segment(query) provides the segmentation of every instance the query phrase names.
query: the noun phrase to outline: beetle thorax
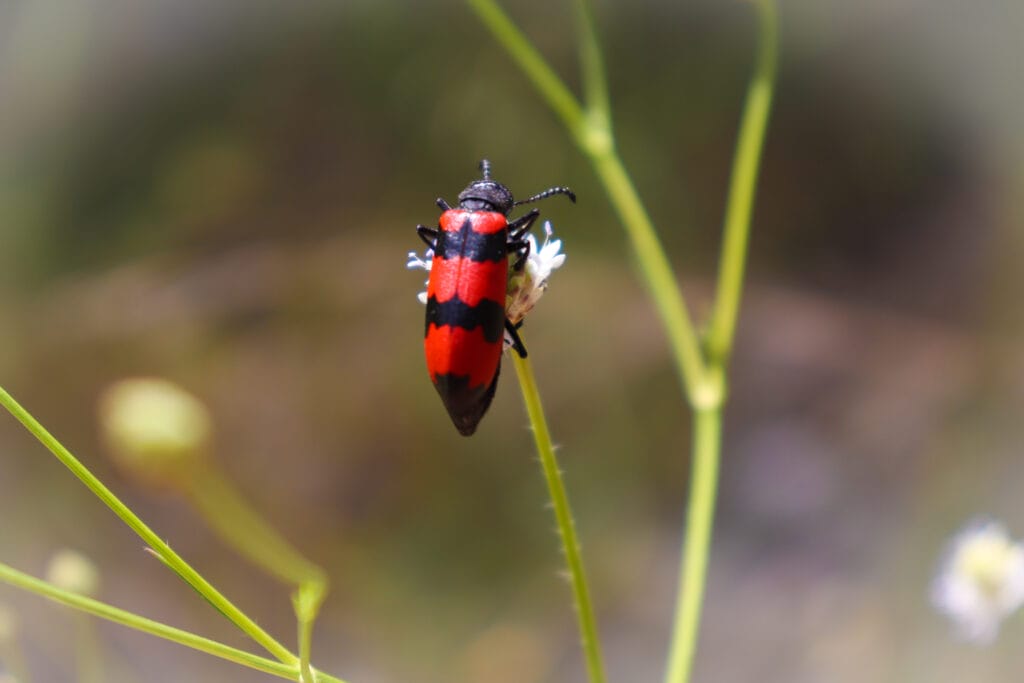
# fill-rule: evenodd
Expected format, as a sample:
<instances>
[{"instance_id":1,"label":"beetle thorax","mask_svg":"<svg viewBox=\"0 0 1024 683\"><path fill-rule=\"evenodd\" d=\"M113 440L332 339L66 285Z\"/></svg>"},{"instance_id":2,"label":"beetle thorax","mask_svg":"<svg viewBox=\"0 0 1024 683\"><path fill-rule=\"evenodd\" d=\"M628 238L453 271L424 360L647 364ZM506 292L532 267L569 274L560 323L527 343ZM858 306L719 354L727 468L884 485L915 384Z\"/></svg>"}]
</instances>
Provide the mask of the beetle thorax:
<instances>
[{"instance_id":1,"label":"beetle thorax","mask_svg":"<svg viewBox=\"0 0 1024 683\"><path fill-rule=\"evenodd\" d=\"M494 211L507 215L512 210L514 202L512 193L504 185L492 180L486 179L474 181L458 196L461 208L472 211Z\"/></svg>"}]
</instances>

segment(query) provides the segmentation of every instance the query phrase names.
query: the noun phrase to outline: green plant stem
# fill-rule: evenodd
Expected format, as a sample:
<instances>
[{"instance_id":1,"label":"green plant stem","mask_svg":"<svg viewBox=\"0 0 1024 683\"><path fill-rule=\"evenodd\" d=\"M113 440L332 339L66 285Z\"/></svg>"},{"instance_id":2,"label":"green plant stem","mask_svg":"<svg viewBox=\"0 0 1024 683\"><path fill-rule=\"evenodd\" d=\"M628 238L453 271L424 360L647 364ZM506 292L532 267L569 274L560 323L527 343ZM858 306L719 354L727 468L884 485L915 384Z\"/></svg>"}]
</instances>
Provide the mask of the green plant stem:
<instances>
[{"instance_id":1,"label":"green plant stem","mask_svg":"<svg viewBox=\"0 0 1024 683\"><path fill-rule=\"evenodd\" d=\"M5 390L0 387L0 403L17 419L78 478L155 552L175 572L239 628L284 664L295 667L299 659L270 635L216 589L174 551L79 461Z\"/></svg>"},{"instance_id":2,"label":"green plant stem","mask_svg":"<svg viewBox=\"0 0 1024 683\"><path fill-rule=\"evenodd\" d=\"M640 267L641 274L667 332L680 382L690 403L695 404L707 402L708 398L704 396L707 390L706 371L700 348L699 339L687 309L685 301L662 245L629 176L613 148L588 154L619 218L625 228Z\"/></svg>"},{"instance_id":3,"label":"green plant stem","mask_svg":"<svg viewBox=\"0 0 1024 683\"><path fill-rule=\"evenodd\" d=\"M540 54L497 4L492 0L466 0L470 6L536 86L543 96L576 136L584 133L584 113L577 100L545 61Z\"/></svg>"},{"instance_id":4,"label":"green plant stem","mask_svg":"<svg viewBox=\"0 0 1024 683\"><path fill-rule=\"evenodd\" d=\"M467 0L565 124L574 140L591 162L627 232L645 282L668 335L678 373L694 415L694 455L679 591L666 682L688 683L698 635L712 531L720 455L722 411L726 398L728 360L734 339L741 294L756 183L774 86L778 47L778 23L774 0L751 0L758 10L759 40L757 63L746 101L739 134L727 206L717 290L705 354L668 259L646 211L616 151L610 115L603 115L607 93L593 19L584 0L577 0L587 110L583 108L493 0Z\"/></svg>"},{"instance_id":5,"label":"green plant stem","mask_svg":"<svg viewBox=\"0 0 1024 683\"><path fill-rule=\"evenodd\" d=\"M252 563L284 582L298 586L292 601L298 622L299 648L299 665L305 683L312 683L312 667L310 662L312 629L328 587L326 572L308 560L271 526L263 518L248 502L229 479L212 465L203 470L190 482L189 493L193 503L209 526L227 543Z\"/></svg>"},{"instance_id":6,"label":"green plant stem","mask_svg":"<svg viewBox=\"0 0 1024 683\"><path fill-rule=\"evenodd\" d=\"M680 582L675 610L676 618L665 681L669 683L688 682L696 647L705 587L718 478L721 430L721 407L695 410L693 426L693 459L684 548L682 553Z\"/></svg>"},{"instance_id":7,"label":"green plant stem","mask_svg":"<svg viewBox=\"0 0 1024 683\"><path fill-rule=\"evenodd\" d=\"M586 105L587 125L592 129L609 131L611 126L610 103L603 59L591 6L587 0L575 0L576 22L579 39L579 56L583 78L583 87Z\"/></svg>"},{"instance_id":8,"label":"green plant stem","mask_svg":"<svg viewBox=\"0 0 1024 683\"><path fill-rule=\"evenodd\" d=\"M222 540L255 565L282 581L296 586L308 583L326 584L326 575L322 569L305 558L255 511L230 480L214 467L210 466L205 468L192 479L188 490L191 500L205 521Z\"/></svg>"},{"instance_id":9,"label":"green plant stem","mask_svg":"<svg viewBox=\"0 0 1024 683\"><path fill-rule=\"evenodd\" d=\"M88 614L79 612L73 615L75 617L77 672L77 683L100 683L104 680L102 660L99 643L93 618Z\"/></svg>"},{"instance_id":10,"label":"green plant stem","mask_svg":"<svg viewBox=\"0 0 1024 683\"><path fill-rule=\"evenodd\" d=\"M731 180L723 231L723 239L718 276L716 302L712 312L707 339L708 354L711 361L726 365L731 352L741 299L752 213L763 146L769 118L776 77L778 57L778 19L774 0L753 0L758 13L759 39L755 70L748 89L734 157Z\"/></svg>"},{"instance_id":11,"label":"green plant stem","mask_svg":"<svg viewBox=\"0 0 1024 683\"><path fill-rule=\"evenodd\" d=\"M577 535L566 491L561 476L530 361L513 353L513 359L533 433L543 472L547 483L567 565L575 601L582 646L591 683L604 683L606 679L603 665L600 642Z\"/></svg>"},{"instance_id":12,"label":"green plant stem","mask_svg":"<svg viewBox=\"0 0 1024 683\"><path fill-rule=\"evenodd\" d=\"M97 617L174 642L250 668L293 681L298 680L299 672L295 664L290 665L255 655L194 634L126 611L87 597L61 589L54 585L16 570L0 562L0 581L47 598ZM315 679L321 683L345 683L341 679L318 672Z\"/></svg>"},{"instance_id":13,"label":"green plant stem","mask_svg":"<svg viewBox=\"0 0 1024 683\"><path fill-rule=\"evenodd\" d=\"M303 683L314 683L313 671L310 663L313 625L318 614L326 593L326 586L325 582L315 580L302 583L293 596L293 602L294 610L298 620L299 664Z\"/></svg>"},{"instance_id":14,"label":"green plant stem","mask_svg":"<svg viewBox=\"0 0 1024 683\"><path fill-rule=\"evenodd\" d=\"M627 232L643 278L667 331L682 385L690 402L702 401L700 390L705 372L698 337L669 261L640 198L616 151L610 115L600 109L606 106L607 91L592 14L584 0L579 0L577 15L582 39L581 52L588 95L592 109L584 111L576 99L509 18L493 0L467 0L471 7L504 47L560 118L581 149L591 162Z\"/></svg>"},{"instance_id":15,"label":"green plant stem","mask_svg":"<svg viewBox=\"0 0 1024 683\"><path fill-rule=\"evenodd\" d=\"M778 51L778 20L774 0L752 0L758 11L759 44L757 60L742 115L727 205L718 284L707 343L708 374L699 394L705 401L694 402L694 443L691 485L674 626L665 679L666 683L689 683L698 639L714 513L721 446L722 410L726 396L728 363L734 337L741 296L756 184L774 86Z\"/></svg>"}]
</instances>

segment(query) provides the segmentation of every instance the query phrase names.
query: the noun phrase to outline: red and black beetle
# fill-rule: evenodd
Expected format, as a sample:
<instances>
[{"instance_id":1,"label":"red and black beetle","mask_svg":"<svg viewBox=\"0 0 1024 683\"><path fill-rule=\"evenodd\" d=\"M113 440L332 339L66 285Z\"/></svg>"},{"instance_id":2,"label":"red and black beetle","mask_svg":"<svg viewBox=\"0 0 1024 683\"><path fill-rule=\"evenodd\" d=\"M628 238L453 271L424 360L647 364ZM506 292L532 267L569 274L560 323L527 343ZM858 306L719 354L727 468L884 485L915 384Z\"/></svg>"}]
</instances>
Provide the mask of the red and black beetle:
<instances>
[{"instance_id":1,"label":"red and black beetle","mask_svg":"<svg viewBox=\"0 0 1024 683\"><path fill-rule=\"evenodd\" d=\"M434 252L428 281L424 348L430 377L458 431L465 436L473 434L492 401L499 373L504 331L508 330L515 352L526 358L526 351L513 325L506 319L505 308L509 253L518 254L512 268L518 271L525 266L530 244L524 237L540 214L536 208L509 223L508 216L515 206L563 194L575 202L575 194L566 187L554 187L522 201L515 201L507 187L491 179L489 160L480 161L482 179L474 181L458 195L459 207L453 208L443 198L436 201L442 212L437 229L418 224L417 233Z\"/></svg>"}]
</instances>

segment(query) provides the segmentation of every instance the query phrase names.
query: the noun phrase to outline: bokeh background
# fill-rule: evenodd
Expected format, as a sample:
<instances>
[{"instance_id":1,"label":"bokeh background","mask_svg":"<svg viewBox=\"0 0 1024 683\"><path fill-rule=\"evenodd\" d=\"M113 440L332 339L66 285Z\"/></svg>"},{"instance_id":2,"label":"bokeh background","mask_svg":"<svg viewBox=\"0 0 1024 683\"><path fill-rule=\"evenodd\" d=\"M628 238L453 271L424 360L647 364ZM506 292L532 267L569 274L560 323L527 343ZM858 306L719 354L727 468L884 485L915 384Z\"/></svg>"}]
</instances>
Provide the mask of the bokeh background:
<instances>
[{"instance_id":1,"label":"bokeh background","mask_svg":"<svg viewBox=\"0 0 1024 683\"><path fill-rule=\"evenodd\" d=\"M314 663L355 683L571 683L585 680L567 587L523 408L510 367L477 436L464 440L450 425L422 367L422 273L405 270L406 252L422 247L412 227L436 220L435 197L455 198L487 155L497 177L521 196L560 183L577 190L579 205L554 200L543 205L569 256L524 329L577 514L613 681L659 681L668 637L688 470L689 423L661 329L637 278L623 235L592 172L544 103L462 3L54 0L0 1L0 381L186 558L276 635L290 643L295 630L287 590L224 547L182 498L146 491L111 468L97 432L96 399L116 379L139 374L169 377L203 398L216 420L217 459L243 492L300 548L329 571L334 585L315 635ZM928 602L929 585L947 537L976 516L993 515L1024 534L1024 306L1023 4L1016 0L784 1L781 77L765 155L727 419L720 505L696 682L1017 681L1024 666L1024 626L1018 616L988 649L958 643ZM741 2L596 2L622 154L657 224L696 317L708 310L734 135L752 55L752 12ZM141 548L141 543L9 417L0 419L0 559L37 576L61 547L84 551L100 566L105 601L246 648L245 639ZM98 628L109 681L269 681L274 679L107 623ZM35 681L74 681L74 624L68 611L1 585L0 601L17 612ZM571 11L567 4L517 0L506 7L564 77L578 85Z\"/></svg>"}]
</instances>

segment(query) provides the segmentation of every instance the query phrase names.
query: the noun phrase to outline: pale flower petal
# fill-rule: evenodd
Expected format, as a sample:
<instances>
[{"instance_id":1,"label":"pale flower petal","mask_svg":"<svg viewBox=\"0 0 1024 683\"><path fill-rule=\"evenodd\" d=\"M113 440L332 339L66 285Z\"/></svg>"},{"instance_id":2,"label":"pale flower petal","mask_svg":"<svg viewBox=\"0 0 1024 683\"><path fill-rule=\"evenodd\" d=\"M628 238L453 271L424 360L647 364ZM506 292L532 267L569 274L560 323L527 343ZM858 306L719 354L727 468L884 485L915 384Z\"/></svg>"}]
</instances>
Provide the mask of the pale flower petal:
<instances>
[{"instance_id":1,"label":"pale flower petal","mask_svg":"<svg viewBox=\"0 0 1024 683\"><path fill-rule=\"evenodd\" d=\"M966 640L984 644L994 640L1004 619L1024 604L1024 546L1010 538L1005 528L998 522L987 520L970 525L958 534L951 542L941 568L932 585L932 601L935 607L953 620L960 636Z\"/></svg>"},{"instance_id":2,"label":"pale flower petal","mask_svg":"<svg viewBox=\"0 0 1024 683\"><path fill-rule=\"evenodd\" d=\"M430 272L432 268L434 253L433 249L428 248L421 259L415 252L408 252L408 261L406 265L407 269L421 269ZM420 302L425 305L427 302L427 294L425 290L416 295ZM425 287L429 283L429 279L424 282Z\"/></svg>"},{"instance_id":3,"label":"pale flower petal","mask_svg":"<svg viewBox=\"0 0 1024 683\"><path fill-rule=\"evenodd\" d=\"M506 304L506 316L513 325L518 325L533 308L546 291L551 273L565 263L566 255L560 252L562 244L561 240L552 240L553 232L550 222L545 222L544 228L545 234L544 242L539 247L533 234L526 236L531 249L523 273L513 273L510 278ZM505 349L509 348L513 343L506 331L505 340Z\"/></svg>"}]
</instances>

